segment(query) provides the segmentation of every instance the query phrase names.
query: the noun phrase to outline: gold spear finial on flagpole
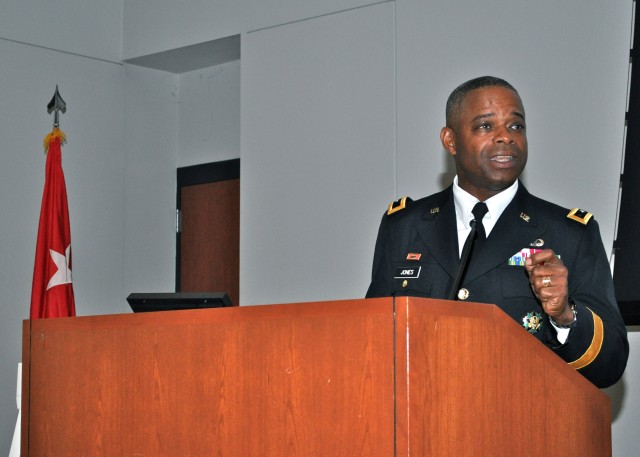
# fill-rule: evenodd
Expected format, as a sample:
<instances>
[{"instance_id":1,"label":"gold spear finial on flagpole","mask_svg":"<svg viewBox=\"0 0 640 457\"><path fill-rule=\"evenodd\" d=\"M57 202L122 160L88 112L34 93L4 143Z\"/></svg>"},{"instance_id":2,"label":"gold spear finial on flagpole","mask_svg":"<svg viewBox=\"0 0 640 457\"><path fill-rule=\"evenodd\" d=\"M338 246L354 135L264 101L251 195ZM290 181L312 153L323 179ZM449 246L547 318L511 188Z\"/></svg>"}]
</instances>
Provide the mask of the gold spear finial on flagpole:
<instances>
[{"instance_id":1,"label":"gold spear finial on flagpole","mask_svg":"<svg viewBox=\"0 0 640 457\"><path fill-rule=\"evenodd\" d=\"M53 131L45 137L44 141L45 155L48 150L50 142L55 139L59 139L61 144L66 143L66 135L59 128L59 112L66 113L66 103L61 96L58 89L58 85L56 85L56 89L53 97L47 106L47 111L50 115L53 111L54 113Z\"/></svg>"}]
</instances>

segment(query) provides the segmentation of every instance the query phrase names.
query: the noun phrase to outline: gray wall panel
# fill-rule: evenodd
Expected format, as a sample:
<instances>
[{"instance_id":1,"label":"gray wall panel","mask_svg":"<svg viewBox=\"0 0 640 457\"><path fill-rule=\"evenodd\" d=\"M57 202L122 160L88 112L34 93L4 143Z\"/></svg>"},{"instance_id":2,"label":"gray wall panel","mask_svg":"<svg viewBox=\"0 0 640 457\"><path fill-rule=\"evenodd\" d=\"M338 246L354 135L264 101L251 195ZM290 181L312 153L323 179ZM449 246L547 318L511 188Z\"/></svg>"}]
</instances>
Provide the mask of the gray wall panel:
<instances>
[{"instance_id":1,"label":"gray wall panel","mask_svg":"<svg viewBox=\"0 0 640 457\"><path fill-rule=\"evenodd\" d=\"M241 192L241 304L249 304L363 297L368 284L375 237L384 202L394 197L394 3L388 3L331 15L248 34L243 45Z\"/></svg>"}]
</instances>

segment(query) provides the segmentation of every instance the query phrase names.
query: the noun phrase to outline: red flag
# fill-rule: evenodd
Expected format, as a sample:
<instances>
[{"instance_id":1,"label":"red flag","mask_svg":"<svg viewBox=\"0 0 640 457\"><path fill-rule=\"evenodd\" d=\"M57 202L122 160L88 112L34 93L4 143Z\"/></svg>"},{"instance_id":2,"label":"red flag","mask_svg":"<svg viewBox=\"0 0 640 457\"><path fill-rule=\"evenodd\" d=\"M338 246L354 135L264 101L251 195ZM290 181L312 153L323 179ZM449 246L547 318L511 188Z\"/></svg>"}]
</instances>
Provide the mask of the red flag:
<instances>
[{"instance_id":1,"label":"red flag","mask_svg":"<svg viewBox=\"0 0 640 457\"><path fill-rule=\"evenodd\" d=\"M61 143L65 141L64 133L55 127L53 132L46 137L45 146L48 150L46 164L46 171L37 242L33 277L30 315L31 319L75 316L75 306L71 272L71 241L67 199L65 183L62 165Z\"/></svg>"}]
</instances>

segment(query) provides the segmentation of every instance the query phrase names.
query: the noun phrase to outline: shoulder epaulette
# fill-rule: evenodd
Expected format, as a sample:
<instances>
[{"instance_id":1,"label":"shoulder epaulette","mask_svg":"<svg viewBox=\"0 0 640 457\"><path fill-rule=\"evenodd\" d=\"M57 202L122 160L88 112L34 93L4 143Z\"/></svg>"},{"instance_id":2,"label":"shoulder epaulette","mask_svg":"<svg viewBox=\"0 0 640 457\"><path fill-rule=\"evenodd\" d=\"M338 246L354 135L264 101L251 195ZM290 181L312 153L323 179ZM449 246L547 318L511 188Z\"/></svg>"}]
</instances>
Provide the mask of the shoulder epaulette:
<instances>
[{"instance_id":1,"label":"shoulder epaulette","mask_svg":"<svg viewBox=\"0 0 640 457\"><path fill-rule=\"evenodd\" d=\"M573 208L567 215L568 218L574 220L583 224L587 225L591 218L592 218L593 214L584 210L577 208Z\"/></svg>"},{"instance_id":2,"label":"shoulder epaulette","mask_svg":"<svg viewBox=\"0 0 640 457\"><path fill-rule=\"evenodd\" d=\"M408 203L409 203L413 200L410 198L405 196L398 200L390 203L388 207L387 214L388 215L390 215L406 208Z\"/></svg>"}]
</instances>

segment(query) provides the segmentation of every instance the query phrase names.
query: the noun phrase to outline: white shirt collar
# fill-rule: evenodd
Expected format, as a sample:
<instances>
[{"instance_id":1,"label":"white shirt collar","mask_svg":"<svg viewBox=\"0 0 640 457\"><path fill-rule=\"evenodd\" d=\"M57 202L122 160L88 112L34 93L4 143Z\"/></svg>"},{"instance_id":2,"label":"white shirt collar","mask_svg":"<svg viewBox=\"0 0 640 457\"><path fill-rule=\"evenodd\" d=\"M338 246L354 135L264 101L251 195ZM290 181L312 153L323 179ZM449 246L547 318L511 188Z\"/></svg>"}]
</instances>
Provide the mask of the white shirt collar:
<instances>
[{"instance_id":1,"label":"white shirt collar","mask_svg":"<svg viewBox=\"0 0 640 457\"><path fill-rule=\"evenodd\" d=\"M470 230L470 222L474 217L472 213L472 209L479 200L458 186L458 177L456 176L453 181L453 192L458 230ZM518 189L518 179L510 187L485 201L488 208L488 212L483 219L487 237L502 213L515 196Z\"/></svg>"}]
</instances>

